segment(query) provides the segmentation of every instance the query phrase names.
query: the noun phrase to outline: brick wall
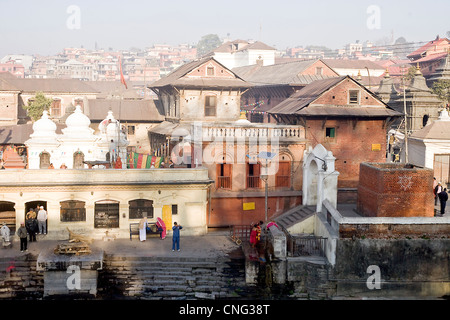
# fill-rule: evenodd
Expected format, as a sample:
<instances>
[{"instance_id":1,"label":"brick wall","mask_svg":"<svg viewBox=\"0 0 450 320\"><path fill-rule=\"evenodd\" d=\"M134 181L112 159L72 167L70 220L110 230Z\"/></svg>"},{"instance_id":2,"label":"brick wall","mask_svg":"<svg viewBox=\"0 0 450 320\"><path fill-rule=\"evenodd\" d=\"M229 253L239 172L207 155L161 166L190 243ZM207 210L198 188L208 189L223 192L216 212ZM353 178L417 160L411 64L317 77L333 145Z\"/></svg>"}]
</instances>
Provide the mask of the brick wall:
<instances>
[{"instance_id":1,"label":"brick wall","mask_svg":"<svg viewBox=\"0 0 450 320\"><path fill-rule=\"evenodd\" d=\"M319 97L318 99L314 101L314 104L323 105L349 105L349 90L358 90L360 95L359 104L361 106L370 105L381 106L385 106L382 102L375 98L365 90L361 86L354 82L349 79L346 79L338 85L332 88Z\"/></svg>"},{"instance_id":2,"label":"brick wall","mask_svg":"<svg viewBox=\"0 0 450 320\"><path fill-rule=\"evenodd\" d=\"M328 150L332 151L336 158L335 165L336 170L340 173L338 179L338 187L343 188L355 188L358 186L360 163L365 162L384 162L386 150L386 134L382 120L372 120L360 119L353 121L349 119L329 119L324 122L321 120L307 120L306 136L313 146L320 143ZM331 139L326 137L325 132L327 127L331 127L335 128L335 138ZM381 149L377 150L371 149L373 145L379 145Z\"/></svg>"},{"instance_id":3,"label":"brick wall","mask_svg":"<svg viewBox=\"0 0 450 320\"><path fill-rule=\"evenodd\" d=\"M373 163L361 163L360 168L358 191L357 209L360 214L371 217L375 216L380 217L411 217L415 216L434 217L434 197L432 192L433 176L433 170L415 167L408 167L403 164Z\"/></svg>"}]
</instances>

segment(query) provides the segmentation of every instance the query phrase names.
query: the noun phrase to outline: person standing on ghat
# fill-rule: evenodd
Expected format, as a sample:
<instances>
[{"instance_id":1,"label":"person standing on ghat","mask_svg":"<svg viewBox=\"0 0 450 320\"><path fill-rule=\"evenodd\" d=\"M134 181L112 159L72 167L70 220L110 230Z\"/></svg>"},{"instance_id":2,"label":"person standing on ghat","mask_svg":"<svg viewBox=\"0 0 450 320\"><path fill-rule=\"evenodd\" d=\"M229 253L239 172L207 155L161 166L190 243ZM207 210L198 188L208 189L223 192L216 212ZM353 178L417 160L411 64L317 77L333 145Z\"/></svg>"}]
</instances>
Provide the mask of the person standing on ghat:
<instances>
[{"instance_id":1,"label":"person standing on ghat","mask_svg":"<svg viewBox=\"0 0 450 320\"><path fill-rule=\"evenodd\" d=\"M25 227L25 223L23 222L22 221L19 230L18 228L17 234L20 240L20 248L21 252L28 251L27 246L27 231Z\"/></svg>"},{"instance_id":2,"label":"person standing on ghat","mask_svg":"<svg viewBox=\"0 0 450 320\"><path fill-rule=\"evenodd\" d=\"M37 215L38 224L39 230L39 234L46 234L47 230L46 222L47 220L47 213L46 209L45 211L43 206L41 206L39 211Z\"/></svg>"},{"instance_id":3,"label":"person standing on ghat","mask_svg":"<svg viewBox=\"0 0 450 320\"><path fill-rule=\"evenodd\" d=\"M173 231L172 251L175 251L175 245L177 249L177 251L180 251L180 231L182 228L182 226L177 224L177 222L174 222L174 225L172 229Z\"/></svg>"},{"instance_id":4,"label":"person standing on ghat","mask_svg":"<svg viewBox=\"0 0 450 320\"><path fill-rule=\"evenodd\" d=\"M445 187L438 195L440 201L441 209L441 215L444 215L445 213L446 201L447 203L448 197L447 190Z\"/></svg>"}]
</instances>

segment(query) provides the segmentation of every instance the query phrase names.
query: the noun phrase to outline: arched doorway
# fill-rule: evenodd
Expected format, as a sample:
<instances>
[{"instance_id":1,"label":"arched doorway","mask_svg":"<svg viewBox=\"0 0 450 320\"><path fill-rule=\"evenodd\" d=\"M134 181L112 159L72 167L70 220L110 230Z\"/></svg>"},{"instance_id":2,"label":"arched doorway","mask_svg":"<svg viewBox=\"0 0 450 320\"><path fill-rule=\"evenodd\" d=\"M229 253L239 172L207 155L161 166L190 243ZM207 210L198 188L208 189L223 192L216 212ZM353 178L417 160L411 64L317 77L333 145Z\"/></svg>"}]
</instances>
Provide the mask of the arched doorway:
<instances>
[{"instance_id":1,"label":"arched doorway","mask_svg":"<svg viewBox=\"0 0 450 320\"><path fill-rule=\"evenodd\" d=\"M303 177L303 185L302 189L303 195L303 205L315 205L318 213L322 210L322 202L327 199L335 208L337 204L337 181L339 172L335 171L335 157L333 156L331 151L327 151L320 143L313 150L310 146L309 150L304 152Z\"/></svg>"},{"instance_id":2,"label":"arched doorway","mask_svg":"<svg viewBox=\"0 0 450 320\"><path fill-rule=\"evenodd\" d=\"M41 205L42 206L45 208L43 209L47 211L48 214L47 207L47 203L46 201L39 200L35 201L25 202L25 208L24 212L23 221L25 221L26 214L30 211L30 209L34 210L36 212L36 216L37 214ZM47 232L48 234L48 219L46 227Z\"/></svg>"},{"instance_id":3,"label":"arched doorway","mask_svg":"<svg viewBox=\"0 0 450 320\"><path fill-rule=\"evenodd\" d=\"M429 119L429 115L425 114L422 119L422 125L424 128L427 124Z\"/></svg>"},{"instance_id":4,"label":"arched doorway","mask_svg":"<svg viewBox=\"0 0 450 320\"><path fill-rule=\"evenodd\" d=\"M5 222L11 232L12 235L16 228L16 220L15 203L6 201L0 201L0 226L4 224Z\"/></svg>"},{"instance_id":5,"label":"arched doorway","mask_svg":"<svg viewBox=\"0 0 450 320\"><path fill-rule=\"evenodd\" d=\"M313 205L317 203L317 192L318 168L317 163L314 159L310 164L309 169L307 172L308 190L306 202L307 205Z\"/></svg>"}]
</instances>

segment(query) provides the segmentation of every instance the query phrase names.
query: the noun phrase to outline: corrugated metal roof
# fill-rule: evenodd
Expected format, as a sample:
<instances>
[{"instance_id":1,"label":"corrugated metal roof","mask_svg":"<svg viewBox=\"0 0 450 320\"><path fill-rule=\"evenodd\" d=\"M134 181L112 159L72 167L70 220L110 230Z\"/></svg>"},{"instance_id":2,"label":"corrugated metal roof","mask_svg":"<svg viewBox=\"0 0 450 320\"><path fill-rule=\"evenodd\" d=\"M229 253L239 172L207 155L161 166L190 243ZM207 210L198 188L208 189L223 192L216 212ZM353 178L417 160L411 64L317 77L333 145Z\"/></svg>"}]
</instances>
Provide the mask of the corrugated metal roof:
<instances>
[{"instance_id":1,"label":"corrugated metal roof","mask_svg":"<svg viewBox=\"0 0 450 320\"><path fill-rule=\"evenodd\" d=\"M166 118L158 112L157 105L160 101L150 100L127 100L105 99L88 99L89 109L89 118L94 121L101 121L105 119L109 110L113 111L114 117L122 121L134 121L139 122L143 121L156 122L161 122Z\"/></svg>"},{"instance_id":2,"label":"corrugated metal roof","mask_svg":"<svg viewBox=\"0 0 450 320\"><path fill-rule=\"evenodd\" d=\"M317 80L325 79L330 77L315 75L302 75L301 73L318 60L313 58L312 60L294 61L264 66L254 65L235 68L231 70L245 80L255 85L280 84L287 84L292 85L307 84ZM336 72L336 78L338 75Z\"/></svg>"},{"instance_id":3,"label":"corrugated metal roof","mask_svg":"<svg viewBox=\"0 0 450 320\"><path fill-rule=\"evenodd\" d=\"M284 101L268 111L269 113L280 114L292 114L296 113L316 99L324 92L333 86L337 84L347 77L336 77L338 78L333 78L315 81L306 86L302 89L293 94L288 98Z\"/></svg>"},{"instance_id":4,"label":"corrugated metal roof","mask_svg":"<svg viewBox=\"0 0 450 320\"><path fill-rule=\"evenodd\" d=\"M28 123L26 124L22 124L7 126L0 126L0 144L24 144L26 140L30 139L30 136L33 132L33 123ZM61 131L65 126L65 124L56 123L57 128L56 133L61 135L62 131Z\"/></svg>"},{"instance_id":5,"label":"corrugated metal roof","mask_svg":"<svg viewBox=\"0 0 450 320\"><path fill-rule=\"evenodd\" d=\"M342 106L336 105L310 105L324 93L347 78L359 84L348 76L333 78L316 81L306 86L302 89L293 94L287 99L268 111L268 113L275 114L307 116L307 117L316 116L369 117L379 117L400 116L401 114L390 108L381 101L382 105L378 106L368 105L360 105L354 106L346 105ZM380 100L372 93L366 89L371 94L377 99Z\"/></svg>"},{"instance_id":6,"label":"corrugated metal roof","mask_svg":"<svg viewBox=\"0 0 450 320\"><path fill-rule=\"evenodd\" d=\"M366 68L366 67L370 69L380 69L384 70L385 68L374 62L369 60L356 60L336 59L322 59L325 64L334 69L360 69L362 70Z\"/></svg>"},{"instance_id":7,"label":"corrugated metal roof","mask_svg":"<svg viewBox=\"0 0 450 320\"><path fill-rule=\"evenodd\" d=\"M190 134L190 125L176 123L168 122L170 121L165 121L161 123L149 129L148 128L148 132L162 135L173 136L184 136Z\"/></svg>"}]
</instances>

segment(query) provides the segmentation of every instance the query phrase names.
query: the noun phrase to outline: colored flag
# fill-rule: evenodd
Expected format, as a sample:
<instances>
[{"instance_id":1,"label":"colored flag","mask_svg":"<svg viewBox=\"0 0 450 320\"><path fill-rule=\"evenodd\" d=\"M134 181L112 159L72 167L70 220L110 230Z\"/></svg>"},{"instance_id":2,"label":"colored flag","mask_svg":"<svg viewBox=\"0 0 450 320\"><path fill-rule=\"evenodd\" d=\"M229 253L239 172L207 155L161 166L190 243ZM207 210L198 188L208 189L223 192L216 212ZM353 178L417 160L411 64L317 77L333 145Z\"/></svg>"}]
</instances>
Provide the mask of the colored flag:
<instances>
[{"instance_id":1,"label":"colored flag","mask_svg":"<svg viewBox=\"0 0 450 320\"><path fill-rule=\"evenodd\" d=\"M151 167L151 163L152 157L151 155L148 155L145 168L148 169Z\"/></svg>"},{"instance_id":2,"label":"colored flag","mask_svg":"<svg viewBox=\"0 0 450 320\"><path fill-rule=\"evenodd\" d=\"M142 163L143 158L143 154L138 154L137 166L135 167L140 168L142 168L142 165L143 161Z\"/></svg>"},{"instance_id":3,"label":"colored flag","mask_svg":"<svg viewBox=\"0 0 450 320\"><path fill-rule=\"evenodd\" d=\"M142 157L142 159L140 168L146 168L146 165L148 156L147 154L143 154Z\"/></svg>"},{"instance_id":4,"label":"colored flag","mask_svg":"<svg viewBox=\"0 0 450 320\"><path fill-rule=\"evenodd\" d=\"M137 166L139 154L138 153L134 153L133 156L133 158L134 168L138 168L138 166Z\"/></svg>"},{"instance_id":5,"label":"colored flag","mask_svg":"<svg viewBox=\"0 0 450 320\"><path fill-rule=\"evenodd\" d=\"M155 163L155 168L160 168L161 166L162 161L163 163L163 157L157 157Z\"/></svg>"},{"instance_id":6,"label":"colored flag","mask_svg":"<svg viewBox=\"0 0 450 320\"><path fill-rule=\"evenodd\" d=\"M121 82L125 87L127 90L127 85L125 81L124 74L123 76L122 67L121 58L119 55L119 64L120 76L120 80Z\"/></svg>"}]
</instances>

